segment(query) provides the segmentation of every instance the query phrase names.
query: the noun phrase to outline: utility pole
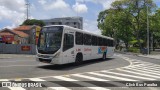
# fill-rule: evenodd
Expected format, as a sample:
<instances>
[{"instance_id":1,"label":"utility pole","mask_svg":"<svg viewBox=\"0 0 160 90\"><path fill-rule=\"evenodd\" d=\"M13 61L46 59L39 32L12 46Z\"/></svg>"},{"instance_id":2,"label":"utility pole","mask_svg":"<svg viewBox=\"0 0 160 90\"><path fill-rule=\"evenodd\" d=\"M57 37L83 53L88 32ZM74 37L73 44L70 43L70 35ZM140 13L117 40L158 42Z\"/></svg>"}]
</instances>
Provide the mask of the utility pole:
<instances>
[{"instance_id":1,"label":"utility pole","mask_svg":"<svg viewBox=\"0 0 160 90\"><path fill-rule=\"evenodd\" d=\"M29 2L30 1L26 0L26 20L30 19L29 18Z\"/></svg>"},{"instance_id":2,"label":"utility pole","mask_svg":"<svg viewBox=\"0 0 160 90\"><path fill-rule=\"evenodd\" d=\"M147 7L147 50L148 48L147 52L148 56L150 51L150 47L149 42L150 44L149 39L149 22L148 9L148 4Z\"/></svg>"}]
</instances>

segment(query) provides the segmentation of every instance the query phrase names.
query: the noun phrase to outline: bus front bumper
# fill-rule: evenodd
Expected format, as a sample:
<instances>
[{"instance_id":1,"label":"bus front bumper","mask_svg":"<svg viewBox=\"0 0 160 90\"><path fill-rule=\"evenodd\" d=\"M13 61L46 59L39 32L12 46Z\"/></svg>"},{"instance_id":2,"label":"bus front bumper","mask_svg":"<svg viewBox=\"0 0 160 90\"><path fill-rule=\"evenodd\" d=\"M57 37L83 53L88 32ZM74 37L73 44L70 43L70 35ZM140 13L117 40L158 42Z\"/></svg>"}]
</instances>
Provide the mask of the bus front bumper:
<instances>
[{"instance_id":1,"label":"bus front bumper","mask_svg":"<svg viewBox=\"0 0 160 90\"><path fill-rule=\"evenodd\" d=\"M60 64L59 61L59 59L57 58L42 58L38 57L37 56L36 61L45 63L56 64Z\"/></svg>"},{"instance_id":2,"label":"bus front bumper","mask_svg":"<svg viewBox=\"0 0 160 90\"><path fill-rule=\"evenodd\" d=\"M48 59L40 58L36 58L37 61L45 63L51 63L52 61L52 59Z\"/></svg>"},{"instance_id":3,"label":"bus front bumper","mask_svg":"<svg viewBox=\"0 0 160 90\"><path fill-rule=\"evenodd\" d=\"M36 60L37 61L45 63L51 63L53 58L54 57L43 55L37 55Z\"/></svg>"}]
</instances>

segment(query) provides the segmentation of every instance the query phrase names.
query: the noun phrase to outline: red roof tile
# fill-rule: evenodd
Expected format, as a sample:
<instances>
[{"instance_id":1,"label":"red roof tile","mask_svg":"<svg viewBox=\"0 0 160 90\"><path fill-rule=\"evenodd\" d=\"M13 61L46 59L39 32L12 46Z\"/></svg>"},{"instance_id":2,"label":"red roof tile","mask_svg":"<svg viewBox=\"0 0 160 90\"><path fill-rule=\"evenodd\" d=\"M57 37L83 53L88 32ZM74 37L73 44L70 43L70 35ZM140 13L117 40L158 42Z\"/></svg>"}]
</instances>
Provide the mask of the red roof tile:
<instances>
[{"instance_id":1,"label":"red roof tile","mask_svg":"<svg viewBox=\"0 0 160 90\"><path fill-rule=\"evenodd\" d=\"M25 33L20 31L14 30L11 31L13 32L19 36L22 37L28 37L28 34Z\"/></svg>"},{"instance_id":2,"label":"red roof tile","mask_svg":"<svg viewBox=\"0 0 160 90\"><path fill-rule=\"evenodd\" d=\"M32 26L20 26L16 28L13 29L16 30L20 31L25 30L31 30Z\"/></svg>"},{"instance_id":3,"label":"red roof tile","mask_svg":"<svg viewBox=\"0 0 160 90\"><path fill-rule=\"evenodd\" d=\"M14 35L8 32L0 32L0 36L3 36L8 35L6 36L10 35Z\"/></svg>"},{"instance_id":4,"label":"red roof tile","mask_svg":"<svg viewBox=\"0 0 160 90\"><path fill-rule=\"evenodd\" d=\"M1 31L0 32L1 37L3 35L17 35L21 37L26 37L30 36L22 31L23 30L31 30L32 26L20 26L12 30L6 29L5 29Z\"/></svg>"}]
</instances>

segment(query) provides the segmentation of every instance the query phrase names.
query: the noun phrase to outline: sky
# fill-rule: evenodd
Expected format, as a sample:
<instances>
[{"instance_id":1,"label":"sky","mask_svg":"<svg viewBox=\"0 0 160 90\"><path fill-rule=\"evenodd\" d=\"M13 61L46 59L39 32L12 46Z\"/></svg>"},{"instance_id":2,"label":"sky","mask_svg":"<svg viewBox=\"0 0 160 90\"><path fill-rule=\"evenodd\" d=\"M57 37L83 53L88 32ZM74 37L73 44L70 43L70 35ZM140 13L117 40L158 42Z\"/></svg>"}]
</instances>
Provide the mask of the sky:
<instances>
[{"instance_id":1,"label":"sky","mask_svg":"<svg viewBox=\"0 0 160 90\"><path fill-rule=\"evenodd\" d=\"M32 19L47 19L63 17L71 17L78 16L83 17L84 23L83 22L84 27L83 28L84 30L98 34L101 34L101 32L97 27L97 20L99 12L103 10L108 9L111 7L111 3L117 0L28 0L30 4L29 9L29 18ZM26 18L26 0L0 0L0 30L4 28L9 28L11 29L16 27L20 25ZM159 6L160 6L160 0L152 0Z\"/></svg>"}]
</instances>

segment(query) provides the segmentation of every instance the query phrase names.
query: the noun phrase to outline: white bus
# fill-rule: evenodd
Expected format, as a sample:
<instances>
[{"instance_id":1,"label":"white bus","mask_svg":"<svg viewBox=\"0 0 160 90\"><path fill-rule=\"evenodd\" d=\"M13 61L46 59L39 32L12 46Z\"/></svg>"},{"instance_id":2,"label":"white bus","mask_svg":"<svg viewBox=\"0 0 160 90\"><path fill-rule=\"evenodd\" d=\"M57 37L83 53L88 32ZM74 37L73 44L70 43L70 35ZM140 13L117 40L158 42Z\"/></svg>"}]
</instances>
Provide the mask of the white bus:
<instances>
[{"instance_id":1,"label":"white bus","mask_svg":"<svg viewBox=\"0 0 160 90\"><path fill-rule=\"evenodd\" d=\"M114 39L112 38L87 32L83 30L64 25L52 25L48 26L44 26L41 31L39 37L37 47L37 58L36 56L37 61L54 64L60 64L73 63L73 62L77 64L81 63L82 61L100 58L105 59L108 57L109 57L113 56L114 52Z\"/></svg>"}]
</instances>

